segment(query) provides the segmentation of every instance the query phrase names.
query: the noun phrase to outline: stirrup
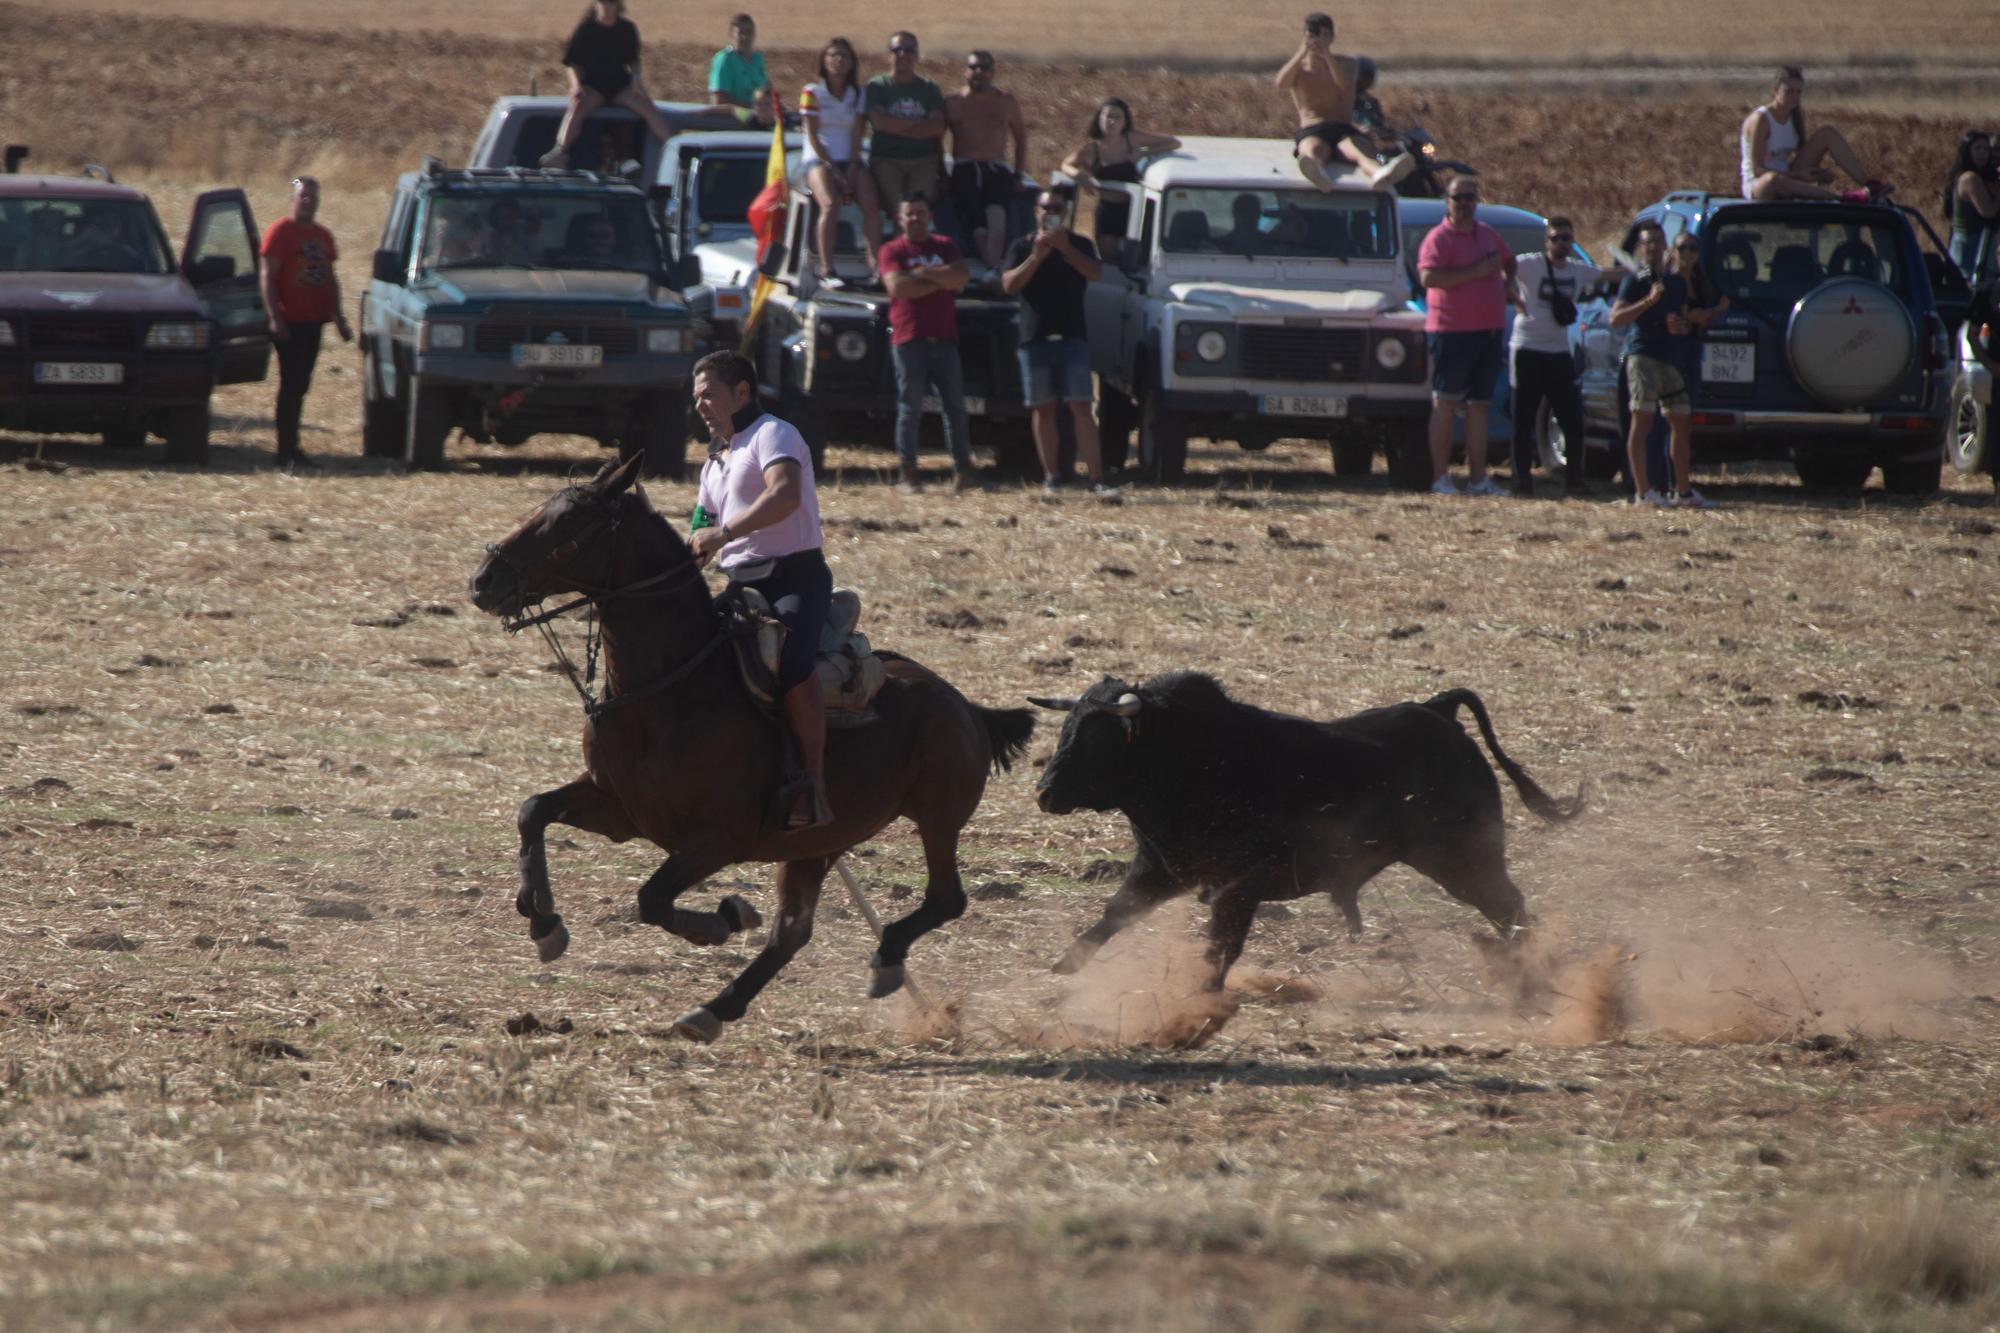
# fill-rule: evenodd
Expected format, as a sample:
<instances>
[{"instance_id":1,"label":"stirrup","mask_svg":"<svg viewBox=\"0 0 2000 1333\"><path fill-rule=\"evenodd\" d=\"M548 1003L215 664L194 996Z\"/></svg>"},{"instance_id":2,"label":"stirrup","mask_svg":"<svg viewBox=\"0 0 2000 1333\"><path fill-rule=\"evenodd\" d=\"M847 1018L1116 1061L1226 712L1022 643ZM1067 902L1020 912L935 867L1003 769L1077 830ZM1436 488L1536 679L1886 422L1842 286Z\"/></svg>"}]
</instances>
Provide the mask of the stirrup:
<instances>
[{"instance_id":1,"label":"stirrup","mask_svg":"<svg viewBox=\"0 0 2000 1333\"><path fill-rule=\"evenodd\" d=\"M834 816L822 787L812 787L802 784L788 792L786 827L788 831L803 831L824 826L833 822ZM809 819L800 819L798 796L801 788L810 792L812 800L812 811Z\"/></svg>"}]
</instances>

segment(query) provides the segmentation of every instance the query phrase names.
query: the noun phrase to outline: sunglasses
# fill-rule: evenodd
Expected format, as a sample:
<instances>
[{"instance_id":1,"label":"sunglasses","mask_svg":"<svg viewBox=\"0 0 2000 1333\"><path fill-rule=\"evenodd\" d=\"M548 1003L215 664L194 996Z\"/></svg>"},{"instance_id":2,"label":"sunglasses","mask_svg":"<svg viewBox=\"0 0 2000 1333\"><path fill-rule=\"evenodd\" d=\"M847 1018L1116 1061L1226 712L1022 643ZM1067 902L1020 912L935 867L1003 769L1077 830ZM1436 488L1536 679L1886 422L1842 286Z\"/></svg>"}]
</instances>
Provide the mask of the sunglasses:
<instances>
[{"instance_id":1,"label":"sunglasses","mask_svg":"<svg viewBox=\"0 0 2000 1333\"><path fill-rule=\"evenodd\" d=\"M1462 202L1469 203L1477 203L1481 197L1476 193L1461 192L1448 195L1449 202L1456 203Z\"/></svg>"},{"instance_id":2,"label":"sunglasses","mask_svg":"<svg viewBox=\"0 0 2000 1333\"><path fill-rule=\"evenodd\" d=\"M1678 252L1685 253L1694 253L1698 252L1698 245L1691 243L1682 243L1674 245L1674 249Z\"/></svg>"},{"instance_id":3,"label":"sunglasses","mask_svg":"<svg viewBox=\"0 0 2000 1333\"><path fill-rule=\"evenodd\" d=\"M1546 239L1561 245L1568 245L1573 244L1574 240L1573 235L1567 234L1551 234Z\"/></svg>"},{"instance_id":4,"label":"sunglasses","mask_svg":"<svg viewBox=\"0 0 2000 1333\"><path fill-rule=\"evenodd\" d=\"M891 46L888 50L893 55L917 55L918 48L914 46L902 45L904 46Z\"/></svg>"},{"instance_id":5,"label":"sunglasses","mask_svg":"<svg viewBox=\"0 0 2000 1333\"><path fill-rule=\"evenodd\" d=\"M1065 206L1058 202L1036 202L1035 209L1039 212L1060 213L1064 211Z\"/></svg>"},{"instance_id":6,"label":"sunglasses","mask_svg":"<svg viewBox=\"0 0 2000 1333\"><path fill-rule=\"evenodd\" d=\"M967 62L966 67L968 70L979 71L991 71L995 66L990 62Z\"/></svg>"}]
</instances>

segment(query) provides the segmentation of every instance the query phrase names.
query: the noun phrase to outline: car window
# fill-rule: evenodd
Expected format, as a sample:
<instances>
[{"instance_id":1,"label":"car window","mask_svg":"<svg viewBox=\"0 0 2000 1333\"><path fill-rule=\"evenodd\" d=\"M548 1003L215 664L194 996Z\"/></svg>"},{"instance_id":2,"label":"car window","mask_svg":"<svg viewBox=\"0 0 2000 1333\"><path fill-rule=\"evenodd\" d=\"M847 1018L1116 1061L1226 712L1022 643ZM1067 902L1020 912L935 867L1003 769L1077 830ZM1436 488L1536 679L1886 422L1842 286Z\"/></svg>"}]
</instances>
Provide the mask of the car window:
<instances>
[{"instance_id":1,"label":"car window","mask_svg":"<svg viewBox=\"0 0 2000 1333\"><path fill-rule=\"evenodd\" d=\"M1164 221L1160 244L1165 253L1310 258L1388 258L1397 252L1393 207L1387 196L1357 193L1323 194L1315 191L1287 189L1186 189L1167 190L1163 195Z\"/></svg>"},{"instance_id":2,"label":"car window","mask_svg":"<svg viewBox=\"0 0 2000 1333\"><path fill-rule=\"evenodd\" d=\"M1837 217L1802 216L1794 218L1764 217L1734 221L1725 216L1711 226L1710 264L1720 288L1735 302L1768 309L1786 309L1823 281L1838 277L1852 277L1883 284L1908 300L1910 280L1898 229L1887 223L1857 223Z\"/></svg>"},{"instance_id":3,"label":"car window","mask_svg":"<svg viewBox=\"0 0 2000 1333\"><path fill-rule=\"evenodd\" d=\"M697 193L700 221L712 224L746 224L749 205L764 188L767 163L763 158L729 157L703 157L697 177Z\"/></svg>"},{"instance_id":4,"label":"car window","mask_svg":"<svg viewBox=\"0 0 2000 1333\"><path fill-rule=\"evenodd\" d=\"M208 209L201 216L198 232L186 257L192 267L210 258L226 258L230 263L230 272L239 275L250 275L256 271L258 240L246 230L246 214L241 206Z\"/></svg>"},{"instance_id":5,"label":"car window","mask_svg":"<svg viewBox=\"0 0 2000 1333\"><path fill-rule=\"evenodd\" d=\"M512 191L455 191L433 196L424 221L419 267L426 270L477 267L521 267L649 272L658 267L652 228L642 200L635 197L577 193L541 193Z\"/></svg>"},{"instance_id":6,"label":"car window","mask_svg":"<svg viewBox=\"0 0 2000 1333\"><path fill-rule=\"evenodd\" d=\"M174 265L150 206L141 200L38 198L0 200L0 272L88 272L162 275L174 271Z\"/></svg>"}]
</instances>

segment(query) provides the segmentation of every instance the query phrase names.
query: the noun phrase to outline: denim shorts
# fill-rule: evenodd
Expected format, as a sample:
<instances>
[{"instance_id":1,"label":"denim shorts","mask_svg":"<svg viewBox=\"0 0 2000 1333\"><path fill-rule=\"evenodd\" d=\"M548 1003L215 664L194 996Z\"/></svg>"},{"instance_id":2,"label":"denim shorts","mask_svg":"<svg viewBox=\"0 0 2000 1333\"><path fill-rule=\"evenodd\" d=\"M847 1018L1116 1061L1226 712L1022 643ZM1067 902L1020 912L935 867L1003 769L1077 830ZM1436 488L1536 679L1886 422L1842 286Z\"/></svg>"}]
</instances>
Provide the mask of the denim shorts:
<instances>
[{"instance_id":1,"label":"denim shorts","mask_svg":"<svg viewBox=\"0 0 2000 1333\"><path fill-rule=\"evenodd\" d=\"M1503 369L1502 332L1497 330L1434 332L1427 333L1427 347L1432 367L1433 397L1447 401L1485 403L1493 397L1497 380Z\"/></svg>"},{"instance_id":2,"label":"denim shorts","mask_svg":"<svg viewBox=\"0 0 2000 1333\"><path fill-rule=\"evenodd\" d=\"M1056 401L1058 397L1066 403L1090 402L1093 396L1088 343L1086 339L1035 340L1022 345L1019 354L1026 404L1031 408Z\"/></svg>"}]
</instances>

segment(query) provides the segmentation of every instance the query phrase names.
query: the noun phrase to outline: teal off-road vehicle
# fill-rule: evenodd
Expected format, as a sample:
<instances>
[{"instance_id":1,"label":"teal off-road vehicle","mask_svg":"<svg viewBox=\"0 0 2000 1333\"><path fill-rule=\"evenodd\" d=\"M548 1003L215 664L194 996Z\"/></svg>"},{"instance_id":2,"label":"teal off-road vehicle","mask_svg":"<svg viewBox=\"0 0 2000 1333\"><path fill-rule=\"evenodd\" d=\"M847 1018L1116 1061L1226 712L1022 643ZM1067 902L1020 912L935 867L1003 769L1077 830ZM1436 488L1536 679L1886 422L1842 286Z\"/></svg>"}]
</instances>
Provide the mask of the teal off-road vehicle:
<instances>
[{"instance_id":1,"label":"teal off-road vehicle","mask_svg":"<svg viewBox=\"0 0 2000 1333\"><path fill-rule=\"evenodd\" d=\"M447 170L430 158L422 169L398 179L362 309L361 338L365 454L405 459L412 468L438 468L454 429L476 442L514 444L544 433L579 434L645 457L649 475L681 475L688 431L691 368L700 351L705 312L690 309L644 191L628 181L587 172L518 169Z\"/></svg>"}]
</instances>

